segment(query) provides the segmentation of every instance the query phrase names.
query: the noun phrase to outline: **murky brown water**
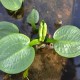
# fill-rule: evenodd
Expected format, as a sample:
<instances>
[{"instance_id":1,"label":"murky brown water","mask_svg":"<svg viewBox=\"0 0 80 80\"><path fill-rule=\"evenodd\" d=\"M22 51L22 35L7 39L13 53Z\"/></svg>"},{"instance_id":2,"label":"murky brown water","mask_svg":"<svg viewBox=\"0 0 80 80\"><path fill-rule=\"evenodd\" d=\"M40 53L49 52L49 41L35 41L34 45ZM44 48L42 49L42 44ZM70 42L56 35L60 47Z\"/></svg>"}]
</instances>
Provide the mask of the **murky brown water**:
<instances>
[{"instance_id":1,"label":"murky brown water","mask_svg":"<svg viewBox=\"0 0 80 80\"><path fill-rule=\"evenodd\" d=\"M24 16L23 17L23 18L17 20L17 19L10 17L14 15L9 16L8 14L2 5L0 3L0 21L4 20L12 22L16 24L20 27L22 27L23 24L24 26L24 21L27 16L32 9L34 8L38 10L40 14L40 21L43 19L47 22L49 30L50 33L53 34L56 28L55 28L54 24L58 19L59 21L59 19L63 21L63 24L71 24L72 11L73 7L73 0L25 0L24 5L24 9L22 12L23 13L24 10ZM20 15L16 16L18 17L22 16ZM28 31L24 31L25 33ZM26 22L25 27L27 24Z\"/></svg>"}]
</instances>

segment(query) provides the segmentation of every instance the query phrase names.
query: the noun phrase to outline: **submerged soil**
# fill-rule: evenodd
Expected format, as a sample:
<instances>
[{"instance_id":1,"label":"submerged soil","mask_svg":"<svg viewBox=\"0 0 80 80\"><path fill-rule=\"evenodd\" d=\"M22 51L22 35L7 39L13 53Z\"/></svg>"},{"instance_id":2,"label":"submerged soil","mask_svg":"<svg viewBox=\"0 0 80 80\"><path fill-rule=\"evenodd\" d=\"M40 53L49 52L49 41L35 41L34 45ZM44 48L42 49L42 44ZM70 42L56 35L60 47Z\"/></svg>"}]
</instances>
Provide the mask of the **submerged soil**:
<instances>
[{"instance_id":1,"label":"submerged soil","mask_svg":"<svg viewBox=\"0 0 80 80\"><path fill-rule=\"evenodd\" d=\"M47 47L46 48L35 51L37 52L36 55L35 59L33 63L30 68L29 75L29 79L31 80L73 80L75 76L75 70L73 62L73 60L70 60L60 56L54 51L56 50L51 49ZM66 79L65 78L66 76Z\"/></svg>"}]
</instances>

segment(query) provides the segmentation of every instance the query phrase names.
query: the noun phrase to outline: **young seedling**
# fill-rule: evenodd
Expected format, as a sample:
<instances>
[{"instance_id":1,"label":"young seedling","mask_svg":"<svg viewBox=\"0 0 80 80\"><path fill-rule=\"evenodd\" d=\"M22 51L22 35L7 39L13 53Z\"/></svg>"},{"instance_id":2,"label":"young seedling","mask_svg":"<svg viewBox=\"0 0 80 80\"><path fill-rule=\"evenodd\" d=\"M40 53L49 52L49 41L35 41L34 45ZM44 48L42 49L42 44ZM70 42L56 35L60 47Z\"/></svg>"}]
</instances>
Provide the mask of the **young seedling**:
<instances>
[{"instance_id":1,"label":"young seedling","mask_svg":"<svg viewBox=\"0 0 80 80\"><path fill-rule=\"evenodd\" d=\"M9 74L16 74L21 72L25 70L26 70L23 75L24 78L27 77L28 73L28 69L32 63L34 59L35 55L35 51L33 47L34 45L41 44L46 42L47 43L53 43L53 47L58 54L64 57L70 58L75 57L80 55L80 29L79 29L76 27L71 25L67 25L63 26L56 30L56 31L53 36L53 38L48 38L46 37L47 31L47 26L45 22L43 20L40 24L39 33L39 37L38 39L34 39L31 41L30 42L30 38L23 34L19 33L19 31L17 27L17 26L12 23L7 22L3 21L1 22L0 23L0 70L1 70Z\"/></svg>"},{"instance_id":2,"label":"young seedling","mask_svg":"<svg viewBox=\"0 0 80 80\"><path fill-rule=\"evenodd\" d=\"M45 39L47 34L47 23L46 25L45 21L42 20L39 27L39 39L33 39L30 43L29 45L32 46L39 44L42 44L40 43L44 42Z\"/></svg>"},{"instance_id":3,"label":"young seedling","mask_svg":"<svg viewBox=\"0 0 80 80\"><path fill-rule=\"evenodd\" d=\"M39 14L37 10L35 9L33 9L29 15L28 14L27 21L30 25L31 24L33 30L35 31L37 28L36 27L36 23L38 23L39 19Z\"/></svg>"}]
</instances>

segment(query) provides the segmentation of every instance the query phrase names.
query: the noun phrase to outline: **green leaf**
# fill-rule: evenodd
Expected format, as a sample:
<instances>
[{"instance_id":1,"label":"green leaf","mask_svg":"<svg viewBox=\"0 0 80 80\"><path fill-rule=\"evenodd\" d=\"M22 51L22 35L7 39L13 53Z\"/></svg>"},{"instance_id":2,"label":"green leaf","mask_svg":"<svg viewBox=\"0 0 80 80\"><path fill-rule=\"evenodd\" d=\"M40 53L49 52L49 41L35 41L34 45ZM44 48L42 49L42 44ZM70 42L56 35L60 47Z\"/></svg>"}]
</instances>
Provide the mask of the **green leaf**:
<instances>
[{"instance_id":1,"label":"green leaf","mask_svg":"<svg viewBox=\"0 0 80 80\"><path fill-rule=\"evenodd\" d=\"M9 22L3 21L1 21L0 24L0 39L7 35L11 34L12 33L18 33L19 31L18 27L14 24Z\"/></svg>"},{"instance_id":2,"label":"green leaf","mask_svg":"<svg viewBox=\"0 0 80 80\"><path fill-rule=\"evenodd\" d=\"M54 44L54 48L57 53L62 56L70 58L73 57L79 56L80 54L80 29L77 28L77 27L69 25L65 25L67 26L64 26L58 29L54 34L53 38L58 41L55 43Z\"/></svg>"},{"instance_id":3,"label":"green leaf","mask_svg":"<svg viewBox=\"0 0 80 80\"><path fill-rule=\"evenodd\" d=\"M29 14L27 18L27 22L30 24L33 24L38 23L39 19L39 14L37 10L33 9L30 14Z\"/></svg>"},{"instance_id":4,"label":"green leaf","mask_svg":"<svg viewBox=\"0 0 80 80\"><path fill-rule=\"evenodd\" d=\"M47 25L43 20L42 23L43 21L43 26L42 37L42 41L44 41L46 37L47 33Z\"/></svg>"},{"instance_id":5,"label":"green leaf","mask_svg":"<svg viewBox=\"0 0 80 80\"><path fill-rule=\"evenodd\" d=\"M43 41L43 29L44 25L43 27L43 21L41 21L39 28L39 41Z\"/></svg>"},{"instance_id":6,"label":"green leaf","mask_svg":"<svg viewBox=\"0 0 80 80\"><path fill-rule=\"evenodd\" d=\"M0 40L0 70L4 71L5 72L10 74L14 74L19 73L23 71L29 67L33 61L34 60L35 52L33 48L34 47L31 47L29 46L30 40L28 37L22 34L16 33L14 33L5 37Z\"/></svg>"},{"instance_id":7,"label":"green leaf","mask_svg":"<svg viewBox=\"0 0 80 80\"><path fill-rule=\"evenodd\" d=\"M31 41L29 45L32 46L39 44L40 44L40 41L37 39L35 39Z\"/></svg>"},{"instance_id":8,"label":"green leaf","mask_svg":"<svg viewBox=\"0 0 80 80\"><path fill-rule=\"evenodd\" d=\"M21 6L23 1L24 0L1 0L1 2L6 9L14 11L18 10Z\"/></svg>"}]
</instances>

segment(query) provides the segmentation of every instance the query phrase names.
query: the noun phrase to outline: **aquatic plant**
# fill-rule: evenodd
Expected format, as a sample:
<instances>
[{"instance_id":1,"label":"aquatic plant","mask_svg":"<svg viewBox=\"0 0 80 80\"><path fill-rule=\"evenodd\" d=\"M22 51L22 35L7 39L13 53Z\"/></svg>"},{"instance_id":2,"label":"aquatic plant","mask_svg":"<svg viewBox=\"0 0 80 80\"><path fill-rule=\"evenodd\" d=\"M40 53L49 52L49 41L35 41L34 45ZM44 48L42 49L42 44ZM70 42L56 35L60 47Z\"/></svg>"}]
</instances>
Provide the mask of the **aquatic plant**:
<instances>
[{"instance_id":1,"label":"aquatic plant","mask_svg":"<svg viewBox=\"0 0 80 80\"><path fill-rule=\"evenodd\" d=\"M80 55L80 29L76 27L71 25L67 25L63 26L56 30L53 36L53 38L49 38L45 35L47 35L47 26L46 22L42 20L40 23L39 29L38 30L38 34L39 34L38 38L31 40L30 38L23 34L19 33L19 29L18 28L15 24L8 22L4 21L0 22L0 70L1 70L9 74L14 74L19 73L25 70L26 70L23 75L25 78L28 74L28 69L32 63L35 57L35 51L33 47L34 45L46 43L52 43L53 45L53 47L58 54L64 57L70 58L75 57ZM31 25L33 23L34 19L35 18L33 18L29 15L28 19L29 19L29 17L31 18L31 23L32 21ZM38 20L38 19L36 18L35 20L37 24ZM30 20L26 20L29 22Z\"/></svg>"}]
</instances>

